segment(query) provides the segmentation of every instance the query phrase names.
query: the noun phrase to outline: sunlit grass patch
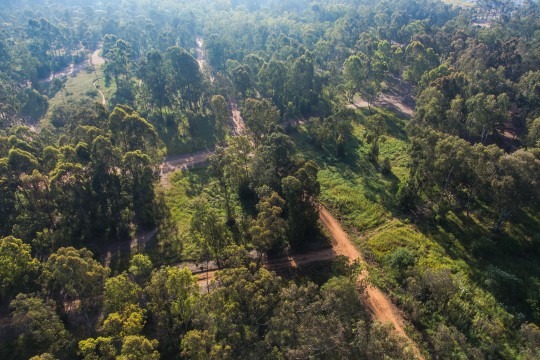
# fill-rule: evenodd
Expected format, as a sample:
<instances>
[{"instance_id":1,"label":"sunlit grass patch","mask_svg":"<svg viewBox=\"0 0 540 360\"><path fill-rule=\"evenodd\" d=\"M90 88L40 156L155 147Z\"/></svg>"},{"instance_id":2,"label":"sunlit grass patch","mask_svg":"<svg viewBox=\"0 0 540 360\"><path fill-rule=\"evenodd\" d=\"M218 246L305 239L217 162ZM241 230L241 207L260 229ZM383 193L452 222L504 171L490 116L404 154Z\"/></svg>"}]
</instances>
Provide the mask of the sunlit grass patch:
<instances>
[{"instance_id":1,"label":"sunlit grass patch","mask_svg":"<svg viewBox=\"0 0 540 360\"><path fill-rule=\"evenodd\" d=\"M116 89L114 82L106 86L104 79L102 68L100 67L96 69L87 68L77 72L76 74L69 76L63 89L57 92L49 101L49 106L48 111L43 120L49 122L53 111L55 107L63 105L70 105L82 102L98 102L101 104L103 100L101 95L98 90L102 90L108 107L111 105L109 100L114 96Z\"/></svg>"},{"instance_id":2,"label":"sunlit grass patch","mask_svg":"<svg viewBox=\"0 0 540 360\"><path fill-rule=\"evenodd\" d=\"M178 230L180 238L182 242L182 257L186 257L190 258L198 251L197 246L191 238L189 232L193 211L191 206L192 200L201 194L204 190L204 188L208 181L206 175L206 167L195 167L185 171L180 171L173 174L170 178L171 187L165 191L165 200L167 205L171 212L172 219Z\"/></svg>"},{"instance_id":3,"label":"sunlit grass patch","mask_svg":"<svg viewBox=\"0 0 540 360\"><path fill-rule=\"evenodd\" d=\"M76 75L68 77L64 89L58 92L50 101L50 110L55 106L77 102L83 100L89 100L102 101L93 84L96 79L96 73L83 70L77 73Z\"/></svg>"}]
</instances>

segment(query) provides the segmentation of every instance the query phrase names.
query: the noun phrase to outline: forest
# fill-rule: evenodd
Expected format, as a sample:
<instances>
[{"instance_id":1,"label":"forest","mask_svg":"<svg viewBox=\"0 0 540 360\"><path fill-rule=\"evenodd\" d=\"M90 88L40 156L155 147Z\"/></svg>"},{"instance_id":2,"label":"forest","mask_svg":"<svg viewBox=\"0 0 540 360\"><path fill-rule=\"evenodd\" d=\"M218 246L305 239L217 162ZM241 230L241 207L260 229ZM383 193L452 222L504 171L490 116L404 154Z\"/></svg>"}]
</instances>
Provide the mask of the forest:
<instances>
[{"instance_id":1,"label":"forest","mask_svg":"<svg viewBox=\"0 0 540 360\"><path fill-rule=\"evenodd\" d=\"M64 360L253 359L457 359L540 360L540 3L536 0L116 0L2 0L0 4L0 359Z\"/></svg>"}]
</instances>

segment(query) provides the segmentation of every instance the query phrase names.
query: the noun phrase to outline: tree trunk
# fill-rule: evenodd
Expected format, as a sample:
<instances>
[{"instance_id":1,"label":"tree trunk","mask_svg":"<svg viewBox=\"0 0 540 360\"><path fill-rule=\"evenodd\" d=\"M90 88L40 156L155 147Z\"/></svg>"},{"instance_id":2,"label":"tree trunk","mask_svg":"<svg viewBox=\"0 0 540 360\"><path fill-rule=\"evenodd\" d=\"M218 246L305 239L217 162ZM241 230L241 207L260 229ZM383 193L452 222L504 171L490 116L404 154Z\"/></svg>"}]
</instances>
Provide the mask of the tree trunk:
<instances>
[{"instance_id":1,"label":"tree trunk","mask_svg":"<svg viewBox=\"0 0 540 360\"><path fill-rule=\"evenodd\" d=\"M508 220L511 214L511 211L509 210L503 209L501 212L495 228L494 227L494 232L498 234L501 230L502 226L506 220Z\"/></svg>"}]
</instances>

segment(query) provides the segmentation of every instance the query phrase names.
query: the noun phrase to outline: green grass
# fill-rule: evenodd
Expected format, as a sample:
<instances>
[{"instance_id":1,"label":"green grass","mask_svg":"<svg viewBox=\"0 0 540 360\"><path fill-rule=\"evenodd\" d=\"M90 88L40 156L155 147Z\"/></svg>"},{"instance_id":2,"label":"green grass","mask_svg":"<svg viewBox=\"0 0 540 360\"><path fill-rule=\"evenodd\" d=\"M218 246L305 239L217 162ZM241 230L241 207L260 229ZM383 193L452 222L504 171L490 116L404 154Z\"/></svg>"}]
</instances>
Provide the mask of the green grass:
<instances>
[{"instance_id":1,"label":"green grass","mask_svg":"<svg viewBox=\"0 0 540 360\"><path fill-rule=\"evenodd\" d=\"M346 157L337 159L332 148L317 148L308 141L306 124L291 134L302 158L315 160L320 166L321 201L339 218L368 261L371 281L386 291L417 327L429 338L441 323L457 328L465 334L472 345L484 349L494 346L507 357L513 357L516 346L514 336L522 321L534 319L526 301L540 284L540 266L538 250L540 226L537 212L525 210L515 216L514 224L507 224L501 234L496 236L491 232L492 224L485 211L472 212L469 216L461 212L450 212L439 219L423 219L416 223L397 210L396 195L400 181L408 176L409 159L407 154L408 140L404 128L407 121L384 109L357 110L358 116L353 125L353 137L346 148ZM189 229L192 213L189 205L194 197L204 193L216 201L216 206L222 209L219 193L209 181L204 168L195 168L187 172L181 172L172 177L172 186L165 197L184 242L183 259L195 258L198 248L189 235ZM376 112L382 113L387 123L388 131L380 145L380 158L389 157L393 173L384 176L377 165L368 160L368 148L364 118ZM453 287L448 300L419 302L413 295L416 282L434 281L433 286L444 293L445 285L429 278L432 271L448 275ZM401 248L413 255L414 264L400 273L388 261ZM518 298L508 291L520 291ZM241 211L236 201L236 211Z\"/></svg>"},{"instance_id":2,"label":"green grass","mask_svg":"<svg viewBox=\"0 0 540 360\"><path fill-rule=\"evenodd\" d=\"M54 97L49 100L49 109L43 120L48 123L53 111L56 106L75 104L81 102L96 101L102 103L102 98L94 85L97 78L96 87L102 91L107 102L107 106L111 108L115 105L113 102L115 97L116 87L114 81L107 85L105 82L102 67L98 67L94 73L88 69L84 69L69 77L65 84L64 90L57 93ZM196 132L198 136L192 139L187 130L188 126L188 121L185 115L179 125L168 126L164 124L162 120L157 119L153 122L162 140L166 144L168 155L176 155L201 150L213 146L214 142L213 129L213 123L208 115L205 115L195 121L197 127ZM182 116L176 113L171 115L171 110L164 109L164 116ZM152 119L147 119L152 122Z\"/></svg>"},{"instance_id":3,"label":"green grass","mask_svg":"<svg viewBox=\"0 0 540 360\"><path fill-rule=\"evenodd\" d=\"M159 135L166 146L168 155L177 155L202 150L214 146L214 125L211 117L207 114L198 117L194 122L197 126L196 131L196 137L191 137L189 130L189 123L186 115L171 110L167 108L163 108L163 116L166 120L168 117L177 118L172 125L168 125L159 118L159 114L155 113L150 116L148 120L154 124Z\"/></svg>"},{"instance_id":4,"label":"green grass","mask_svg":"<svg viewBox=\"0 0 540 360\"><path fill-rule=\"evenodd\" d=\"M102 98L94 86L94 82L98 78L96 85L104 94L107 101L112 98L116 90L114 83L110 84L109 88L105 84L103 74L101 67L94 72L88 69L90 68L84 69L69 77L68 78L65 84L64 90L58 92L54 97L49 100L49 108L47 113L44 118L45 121L49 122L53 109L57 106L73 104L80 102L95 101L101 103Z\"/></svg>"},{"instance_id":5,"label":"green grass","mask_svg":"<svg viewBox=\"0 0 540 360\"><path fill-rule=\"evenodd\" d=\"M203 193L208 185L208 179L206 173L206 167L195 167L187 171L180 171L172 175L170 179L171 184L171 188L165 191L165 198L167 205L171 212L172 217L177 227L182 243L182 258L186 258L191 259L196 257L197 249L196 244L193 242L189 233L192 216L192 211L191 204L192 200Z\"/></svg>"},{"instance_id":6,"label":"green grass","mask_svg":"<svg viewBox=\"0 0 540 360\"><path fill-rule=\"evenodd\" d=\"M194 261L199 257L200 250L190 231L191 221L193 214L192 201L199 196L205 196L212 208L218 211L224 221L226 217L225 202L222 193L216 182L209 178L206 166L192 167L187 171L180 171L173 174L170 179L171 187L165 190L165 200L167 205L171 212L172 219L178 229L182 246L181 261ZM238 198L234 194L231 197L231 207L233 212L233 216L242 212ZM234 233L239 230L232 227L230 235L234 239Z\"/></svg>"},{"instance_id":7,"label":"green grass","mask_svg":"<svg viewBox=\"0 0 540 360\"><path fill-rule=\"evenodd\" d=\"M502 234L492 234L492 219L488 217L489 210L470 214L450 212L437 221L424 218L416 224L398 211L395 200L399 182L408 176L407 166L410 160L407 153L408 140L404 129L406 121L385 109L357 110L358 118L354 125L354 136L348 147L346 159L336 159L331 149L317 148L309 143L305 125L292 135L304 159L314 159L320 166L321 200L341 220L350 236L354 239L368 261L371 281L387 291L400 307L427 333L434 333L441 322L455 326L463 332L475 346L484 346L492 341L501 346L501 352L511 354L515 345L513 336L520 321L535 319L525 299L536 290L540 294L540 255L538 250L540 227L540 220L533 210L514 215L513 224L507 223ZM436 272L447 268L460 292L452 294L452 303L446 308L428 308L429 304L418 304L408 292L406 278L422 276L429 269ZM363 118L377 111L384 115L389 129L381 142L379 160L388 157L392 165L392 174L383 176L377 166L369 161ZM415 264L403 274L397 273L388 263L387 258L397 249L405 249L414 255ZM489 328L476 329L478 322L490 323ZM501 281L501 285L493 286L492 277ZM517 288L520 294L511 293ZM502 335L494 341L497 333ZM489 239L479 243L480 239Z\"/></svg>"},{"instance_id":8,"label":"green grass","mask_svg":"<svg viewBox=\"0 0 540 360\"><path fill-rule=\"evenodd\" d=\"M330 149L318 149L312 146L307 140L307 130L305 126L301 127L298 132L291 135L304 158L315 160L321 168L319 174L319 181L321 185L321 200L326 204L335 209L341 214L347 214L344 220L358 231L364 231L380 225L392 218L395 194L397 190L400 178L404 178L407 174L406 144L404 134L397 129L403 126L404 120L390 112L382 110L358 110L358 119L354 123L353 139L348 145L345 158L341 159L336 158ZM379 160L382 160L385 156L389 157L392 167L392 174L388 175L380 174L379 165L368 160L368 145L365 138L366 131L363 122L364 116L377 111L384 115L390 132L381 139Z\"/></svg>"}]
</instances>

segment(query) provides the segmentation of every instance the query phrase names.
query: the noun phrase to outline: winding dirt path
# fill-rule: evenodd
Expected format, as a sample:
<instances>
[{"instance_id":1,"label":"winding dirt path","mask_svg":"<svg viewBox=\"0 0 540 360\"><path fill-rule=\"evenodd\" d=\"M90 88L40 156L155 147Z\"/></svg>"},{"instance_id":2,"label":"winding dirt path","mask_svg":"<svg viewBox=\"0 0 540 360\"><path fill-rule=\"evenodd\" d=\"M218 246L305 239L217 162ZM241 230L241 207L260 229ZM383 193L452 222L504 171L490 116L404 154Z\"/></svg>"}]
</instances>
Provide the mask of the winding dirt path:
<instances>
[{"instance_id":1,"label":"winding dirt path","mask_svg":"<svg viewBox=\"0 0 540 360\"><path fill-rule=\"evenodd\" d=\"M72 63L65 68L53 73L51 73L49 77L39 80L39 82L43 83L47 83L52 82L55 78L62 77L68 77L77 73L85 68L89 65L93 66L97 65L101 65L105 63L105 58L101 57L100 53L102 49L102 44L99 44L98 49L94 51L90 57L76 64Z\"/></svg>"},{"instance_id":2,"label":"winding dirt path","mask_svg":"<svg viewBox=\"0 0 540 360\"><path fill-rule=\"evenodd\" d=\"M233 132L236 136L244 134L246 127L245 123L238 108L236 101L231 101L231 110L233 125Z\"/></svg>"},{"instance_id":3,"label":"winding dirt path","mask_svg":"<svg viewBox=\"0 0 540 360\"><path fill-rule=\"evenodd\" d=\"M362 265L366 265L365 261L361 253L357 248L350 240L342 228L339 222L325 207L321 206L319 211L321 224L328 230L332 240L332 248L313 251L301 254L296 254L280 258L273 259L263 264L269 270L279 270L287 268L294 268L324 261L330 261L336 258L336 256L346 256L351 264L358 260ZM374 319L383 323L388 323L392 324L397 332L406 339L414 354L417 359L424 360L424 357L415 343L407 334L404 328L405 321L397 308L380 289L371 284L367 283L365 290L362 296L362 301ZM215 275L218 270L215 267L208 270L199 271L195 273L198 278L198 282L201 288L208 290L210 283L215 279ZM364 268L358 276L357 281L365 283L368 277L368 271Z\"/></svg>"},{"instance_id":4,"label":"winding dirt path","mask_svg":"<svg viewBox=\"0 0 540 360\"><path fill-rule=\"evenodd\" d=\"M214 78L208 65L205 52L204 49L204 40L202 37L198 36L197 38L196 36L196 44L197 46L195 50L196 52L196 59L198 63L202 73L207 75L209 80L210 80L210 83L214 83Z\"/></svg>"},{"instance_id":5,"label":"winding dirt path","mask_svg":"<svg viewBox=\"0 0 540 360\"><path fill-rule=\"evenodd\" d=\"M366 265L365 259L343 230L340 224L326 208L321 206L319 212L321 222L328 231L332 239L332 248L310 253L289 256L266 263L265 267L273 269L281 268L284 266L295 267L319 261L332 260L339 254L348 257L350 262L359 261L362 265ZM404 328L405 321L396 307L381 290L371 284L367 283L365 292L362 296L362 301L375 320L385 323L391 323L399 334L407 340L416 358L421 360L425 359L416 344L407 334ZM213 152L211 149L199 152L169 158L161 165L161 182L166 187L170 186L168 179L171 173L175 171L204 163ZM241 135L245 130L245 124L235 102L232 102L232 117L235 135ZM413 111L396 97L391 95L384 95L382 101L392 103L394 107L406 115L411 116ZM207 286L215 276L216 269L198 273L198 283L203 287ZM207 67L203 46L203 39L199 37L197 41L197 59L202 70ZM358 281L366 281L369 272L364 268L358 277ZM366 104L355 104L351 106L368 105Z\"/></svg>"},{"instance_id":6,"label":"winding dirt path","mask_svg":"<svg viewBox=\"0 0 540 360\"><path fill-rule=\"evenodd\" d=\"M100 54L102 50L102 44L100 44L97 50L94 51L89 60L90 65L92 66L96 75L97 76L96 67L104 64L105 60ZM93 81L93 85L100 95L102 100L101 99L101 104L106 107L107 105L107 100L104 93L103 92L96 83L101 79L98 77L95 77L97 78Z\"/></svg>"},{"instance_id":7,"label":"winding dirt path","mask_svg":"<svg viewBox=\"0 0 540 360\"><path fill-rule=\"evenodd\" d=\"M404 329L404 320L396 307L380 289L368 283L365 290L365 294L362 298L364 304L372 314L373 318L383 323L391 323L395 328L398 333L407 339L415 355L418 359L425 360L415 343L407 334ZM320 214L320 220L331 236L334 250L337 255L343 255L349 258L350 263L358 260L362 265L366 264L364 259L361 253L349 239L347 235L342 229L340 224L326 208L321 207L319 212ZM368 273L364 266L364 268L356 280L361 281L367 280Z\"/></svg>"},{"instance_id":8,"label":"winding dirt path","mask_svg":"<svg viewBox=\"0 0 540 360\"><path fill-rule=\"evenodd\" d=\"M100 88L98 87L97 83L99 80L99 78L98 78L93 81L93 85L100 95L102 100L101 99L101 103L103 106L107 106L107 101L104 94Z\"/></svg>"}]
</instances>

